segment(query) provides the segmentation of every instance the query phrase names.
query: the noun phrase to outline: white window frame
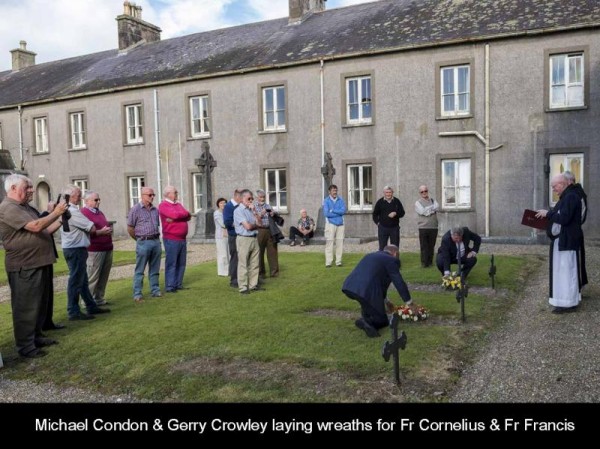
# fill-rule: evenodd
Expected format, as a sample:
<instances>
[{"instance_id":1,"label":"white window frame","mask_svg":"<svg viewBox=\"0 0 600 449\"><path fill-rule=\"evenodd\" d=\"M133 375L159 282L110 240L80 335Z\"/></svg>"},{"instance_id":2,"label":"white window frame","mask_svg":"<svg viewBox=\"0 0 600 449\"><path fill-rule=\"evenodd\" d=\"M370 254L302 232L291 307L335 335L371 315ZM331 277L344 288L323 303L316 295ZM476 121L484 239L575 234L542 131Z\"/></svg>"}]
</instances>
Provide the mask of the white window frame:
<instances>
[{"instance_id":1,"label":"white window frame","mask_svg":"<svg viewBox=\"0 0 600 449\"><path fill-rule=\"evenodd\" d=\"M266 198L267 203L276 211L280 213L288 213L289 192L288 188L289 182L287 170L286 168L269 168L264 170L264 175ZM269 174L274 173L275 186L271 186L269 182ZM285 173L285 185L282 187L281 177L281 173ZM275 201L271 200L273 195Z\"/></svg>"},{"instance_id":2,"label":"white window frame","mask_svg":"<svg viewBox=\"0 0 600 449\"><path fill-rule=\"evenodd\" d=\"M445 159L441 161L442 166L441 168L442 178L441 182L442 190L442 208L448 210L452 209L456 210L465 209L470 209L472 206L472 189L471 178L472 162L471 158L459 158L457 159ZM445 168L446 164L454 164L454 175L453 179L448 179ZM448 202L448 193L449 189L453 189L454 203Z\"/></svg>"},{"instance_id":3,"label":"white window frame","mask_svg":"<svg viewBox=\"0 0 600 449\"><path fill-rule=\"evenodd\" d=\"M286 131L286 123L287 119L285 87L284 85L279 85L277 86L271 86L262 88L263 120L263 131ZM267 95L271 93L273 100L273 109L267 109ZM268 118L269 114L273 114L273 125L268 125ZM280 104L279 95L280 90L282 93L283 105ZM279 115L283 112L283 118L280 123Z\"/></svg>"},{"instance_id":4,"label":"white window frame","mask_svg":"<svg viewBox=\"0 0 600 449\"><path fill-rule=\"evenodd\" d=\"M198 96L193 96L189 98L190 122L190 127L191 137L197 138L208 137L210 136L210 127L208 103L209 100L208 95L200 95ZM198 115L196 116L194 112L195 111L194 104L198 104ZM199 131L196 131L196 124L198 125Z\"/></svg>"},{"instance_id":5,"label":"white window frame","mask_svg":"<svg viewBox=\"0 0 600 449\"><path fill-rule=\"evenodd\" d=\"M471 115L471 91L471 75L470 64L461 64L454 66L446 66L440 68L440 106L441 116L446 117L453 117ZM467 69L467 77L465 85L466 90L459 91L458 81L460 69ZM447 72L452 74L452 87L446 93L446 82L444 74ZM445 99L452 96L454 104L454 108L451 110L445 110ZM460 109L460 96L466 96L466 109Z\"/></svg>"},{"instance_id":6,"label":"white window frame","mask_svg":"<svg viewBox=\"0 0 600 449\"><path fill-rule=\"evenodd\" d=\"M139 144L143 143L143 135L142 112L142 104L138 102L138 104L125 105L126 140L127 144ZM130 111L133 111L133 117L130 117ZM133 123L131 122L131 118L133 118Z\"/></svg>"},{"instance_id":7,"label":"white window frame","mask_svg":"<svg viewBox=\"0 0 600 449\"><path fill-rule=\"evenodd\" d=\"M346 78L346 124L368 124L372 123L373 108L372 91L372 77L369 75L365 76L353 77ZM351 118L351 106L356 106L358 110L358 118ZM356 85L355 94L355 101L351 103L351 90L353 85ZM363 81L368 81L368 93L363 92ZM364 113L368 109L370 115Z\"/></svg>"},{"instance_id":8,"label":"white window frame","mask_svg":"<svg viewBox=\"0 0 600 449\"><path fill-rule=\"evenodd\" d=\"M3 148L3 139L2 128L2 124L0 121L0 150L4 149Z\"/></svg>"},{"instance_id":9,"label":"white window frame","mask_svg":"<svg viewBox=\"0 0 600 449\"><path fill-rule=\"evenodd\" d=\"M128 176L128 188L129 208L134 206L141 201L141 191L143 187L145 187L145 176ZM137 190L137 195L134 194Z\"/></svg>"},{"instance_id":10,"label":"white window frame","mask_svg":"<svg viewBox=\"0 0 600 449\"><path fill-rule=\"evenodd\" d=\"M552 109L560 108L581 107L585 106L585 91L584 87L585 77L584 52L572 52L574 53L556 54L550 55L549 62L549 89L550 101L549 107ZM560 63L564 72L563 80L555 79L554 67ZM578 67L573 71L571 69L571 61ZM562 96L557 93L559 88L563 89ZM576 78L579 73L580 79Z\"/></svg>"},{"instance_id":11,"label":"white window frame","mask_svg":"<svg viewBox=\"0 0 600 449\"><path fill-rule=\"evenodd\" d=\"M34 119L35 145L35 153L49 153L48 134L48 122L47 117L39 117Z\"/></svg>"},{"instance_id":12,"label":"white window frame","mask_svg":"<svg viewBox=\"0 0 600 449\"><path fill-rule=\"evenodd\" d=\"M74 179L72 180L72 184L78 187L81 191L81 195L79 207L80 206L81 208L84 204L84 198L85 194L89 189L89 183L87 178L82 178L78 179Z\"/></svg>"},{"instance_id":13,"label":"white window frame","mask_svg":"<svg viewBox=\"0 0 600 449\"><path fill-rule=\"evenodd\" d=\"M370 164L352 164L347 166L347 183L348 189L347 193L348 203L348 209L358 211L369 211L373 209L373 165L369 163ZM370 176L371 186L365 186L365 181L364 177L366 168L370 170ZM354 182L355 177L351 175L353 171L358 171L358 179L359 185L355 187ZM354 190L359 192L359 200L356 202L353 194ZM370 197L371 204L367 204L367 197Z\"/></svg>"},{"instance_id":14,"label":"white window frame","mask_svg":"<svg viewBox=\"0 0 600 449\"><path fill-rule=\"evenodd\" d=\"M71 149L86 149L85 128L84 112L75 112L69 114L70 125L71 145Z\"/></svg>"},{"instance_id":15,"label":"white window frame","mask_svg":"<svg viewBox=\"0 0 600 449\"><path fill-rule=\"evenodd\" d=\"M200 173L193 173L192 176L193 198L193 205L194 213L196 213L203 210L204 199L205 195L204 188L204 174Z\"/></svg>"},{"instance_id":16,"label":"white window frame","mask_svg":"<svg viewBox=\"0 0 600 449\"><path fill-rule=\"evenodd\" d=\"M549 159L550 171L548 179L549 205L554 208L559 198L553 194L551 186L551 181L554 176L562 173L565 171L570 171L576 176L576 182L584 186L584 168L585 160L584 153L559 153L557 154L550 154ZM579 160L580 164L579 170L576 170L573 166L573 162Z\"/></svg>"}]
</instances>

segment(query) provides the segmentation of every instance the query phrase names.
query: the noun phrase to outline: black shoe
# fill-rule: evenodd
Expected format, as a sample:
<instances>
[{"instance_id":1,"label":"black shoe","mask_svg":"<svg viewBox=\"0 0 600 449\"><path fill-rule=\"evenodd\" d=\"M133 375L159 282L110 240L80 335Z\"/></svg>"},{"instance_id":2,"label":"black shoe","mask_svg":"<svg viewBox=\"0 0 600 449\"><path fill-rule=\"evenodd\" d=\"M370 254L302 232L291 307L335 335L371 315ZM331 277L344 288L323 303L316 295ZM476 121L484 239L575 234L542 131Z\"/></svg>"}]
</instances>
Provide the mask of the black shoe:
<instances>
[{"instance_id":1,"label":"black shoe","mask_svg":"<svg viewBox=\"0 0 600 449\"><path fill-rule=\"evenodd\" d=\"M48 327L44 327L41 329L45 331L52 330L59 330L64 329L67 327L64 325L56 323L52 323L52 325Z\"/></svg>"},{"instance_id":2,"label":"black shoe","mask_svg":"<svg viewBox=\"0 0 600 449\"><path fill-rule=\"evenodd\" d=\"M79 314L69 317L70 322L71 321L84 320L88 320L95 319L95 316L89 315L87 315L83 313L79 313Z\"/></svg>"},{"instance_id":3,"label":"black shoe","mask_svg":"<svg viewBox=\"0 0 600 449\"><path fill-rule=\"evenodd\" d=\"M191 288L189 287L177 287L176 290L188 290Z\"/></svg>"},{"instance_id":4,"label":"black shoe","mask_svg":"<svg viewBox=\"0 0 600 449\"><path fill-rule=\"evenodd\" d=\"M573 306L575 307L554 307L554 309L552 311L553 314L558 314L571 313L576 311L577 307L578 306Z\"/></svg>"},{"instance_id":5,"label":"black shoe","mask_svg":"<svg viewBox=\"0 0 600 449\"><path fill-rule=\"evenodd\" d=\"M230 282L230 287L235 288L239 288L239 287L237 280L236 282Z\"/></svg>"},{"instance_id":6,"label":"black shoe","mask_svg":"<svg viewBox=\"0 0 600 449\"><path fill-rule=\"evenodd\" d=\"M251 292L247 289L245 290L240 291L240 294L245 295L251 294L249 293Z\"/></svg>"},{"instance_id":7,"label":"black shoe","mask_svg":"<svg viewBox=\"0 0 600 449\"><path fill-rule=\"evenodd\" d=\"M176 288L175 290L165 290L166 293L177 293L177 292Z\"/></svg>"},{"instance_id":8,"label":"black shoe","mask_svg":"<svg viewBox=\"0 0 600 449\"><path fill-rule=\"evenodd\" d=\"M36 338L35 340L35 344L36 348L40 348L44 347L58 344L58 341L54 340L55 339L40 337L42 338Z\"/></svg>"},{"instance_id":9,"label":"black shoe","mask_svg":"<svg viewBox=\"0 0 600 449\"><path fill-rule=\"evenodd\" d=\"M88 310L88 314L92 315L109 313L112 311L110 309L106 309L96 308L94 309Z\"/></svg>"},{"instance_id":10,"label":"black shoe","mask_svg":"<svg viewBox=\"0 0 600 449\"><path fill-rule=\"evenodd\" d=\"M249 290L251 291L265 291L266 289L257 285L257 286L254 287Z\"/></svg>"},{"instance_id":11,"label":"black shoe","mask_svg":"<svg viewBox=\"0 0 600 449\"><path fill-rule=\"evenodd\" d=\"M365 322L363 318L359 319L355 321L355 326L365 331L366 335L370 338L374 338L380 336L379 332L373 327L369 324Z\"/></svg>"},{"instance_id":12,"label":"black shoe","mask_svg":"<svg viewBox=\"0 0 600 449\"><path fill-rule=\"evenodd\" d=\"M48 354L44 351L36 348L36 349L30 351L26 353L19 353L20 356L26 358L37 358L46 356Z\"/></svg>"}]
</instances>

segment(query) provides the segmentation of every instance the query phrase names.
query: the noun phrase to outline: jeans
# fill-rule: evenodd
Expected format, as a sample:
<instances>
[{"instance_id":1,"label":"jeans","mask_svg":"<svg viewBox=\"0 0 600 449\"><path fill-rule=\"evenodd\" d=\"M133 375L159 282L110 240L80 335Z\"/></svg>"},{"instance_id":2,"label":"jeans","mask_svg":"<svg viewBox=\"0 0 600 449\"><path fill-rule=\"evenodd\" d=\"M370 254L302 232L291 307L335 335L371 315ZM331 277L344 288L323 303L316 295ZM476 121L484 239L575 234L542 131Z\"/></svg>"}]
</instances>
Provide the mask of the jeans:
<instances>
[{"instance_id":1,"label":"jeans","mask_svg":"<svg viewBox=\"0 0 600 449\"><path fill-rule=\"evenodd\" d=\"M63 248L63 253L69 269L69 276L67 290L67 310L69 318L80 314L79 299L80 294L84 302L88 311L96 310L97 306L89 289L89 283L86 264L88 252L84 246L77 248Z\"/></svg>"},{"instance_id":2,"label":"jeans","mask_svg":"<svg viewBox=\"0 0 600 449\"><path fill-rule=\"evenodd\" d=\"M165 248L166 257L165 264L165 287L166 291L174 291L183 287L183 279L186 266L187 250L187 244L186 240L178 240L164 239L163 243Z\"/></svg>"},{"instance_id":3,"label":"jeans","mask_svg":"<svg viewBox=\"0 0 600 449\"><path fill-rule=\"evenodd\" d=\"M149 276L151 291L152 294L160 293L159 280L160 261L162 252L160 240L156 239L153 240L138 240L136 243L136 262L134 278L133 293L134 297L142 297L142 293L144 273L147 264L149 267Z\"/></svg>"}]
</instances>

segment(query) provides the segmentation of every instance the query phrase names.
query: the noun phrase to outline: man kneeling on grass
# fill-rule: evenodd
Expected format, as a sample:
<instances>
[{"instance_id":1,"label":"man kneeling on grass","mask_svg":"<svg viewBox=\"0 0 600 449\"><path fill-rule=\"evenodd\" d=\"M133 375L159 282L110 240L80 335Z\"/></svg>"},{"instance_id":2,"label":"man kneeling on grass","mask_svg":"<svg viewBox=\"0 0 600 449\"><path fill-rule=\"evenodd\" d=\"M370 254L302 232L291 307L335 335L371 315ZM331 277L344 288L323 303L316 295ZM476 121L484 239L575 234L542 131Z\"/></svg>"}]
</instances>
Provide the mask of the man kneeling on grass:
<instances>
[{"instance_id":1,"label":"man kneeling on grass","mask_svg":"<svg viewBox=\"0 0 600 449\"><path fill-rule=\"evenodd\" d=\"M346 279L342 288L343 293L350 298L360 302L362 317L354 322L357 327L365 331L368 337L376 337L380 336L378 329L388 326L389 322L386 312L386 304L391 310L394 306L386 298L389 286L393 282L398 292L407 305L411 305L412 301L408 288L400 273L400 261L398 255L398 247L394 245L388 245L382 250L365 256Z\"/></svg>"}]
</instances>

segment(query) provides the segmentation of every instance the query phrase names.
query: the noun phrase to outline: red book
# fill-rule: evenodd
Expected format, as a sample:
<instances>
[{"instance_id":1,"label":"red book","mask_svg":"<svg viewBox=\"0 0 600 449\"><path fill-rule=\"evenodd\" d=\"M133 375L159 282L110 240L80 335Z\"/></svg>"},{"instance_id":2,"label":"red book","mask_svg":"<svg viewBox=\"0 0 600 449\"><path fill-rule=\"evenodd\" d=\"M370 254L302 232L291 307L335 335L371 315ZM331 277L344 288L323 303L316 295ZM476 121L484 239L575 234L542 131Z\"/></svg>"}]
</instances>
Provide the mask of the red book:
<instances>
[{"instance_id":1,"label":"red book","mask_svg":"<svg viewBox=\"0 0 600 449\"><path fill-rule=\"evenodd\" d=\"M547 229L548 223L548 219L545 217L537 218L534 216L538 213L533 210L525 209L522 219L521 224L531 227L543 230Z\"/></svg>"}]
</instances>

